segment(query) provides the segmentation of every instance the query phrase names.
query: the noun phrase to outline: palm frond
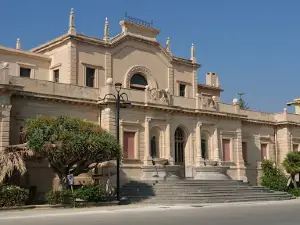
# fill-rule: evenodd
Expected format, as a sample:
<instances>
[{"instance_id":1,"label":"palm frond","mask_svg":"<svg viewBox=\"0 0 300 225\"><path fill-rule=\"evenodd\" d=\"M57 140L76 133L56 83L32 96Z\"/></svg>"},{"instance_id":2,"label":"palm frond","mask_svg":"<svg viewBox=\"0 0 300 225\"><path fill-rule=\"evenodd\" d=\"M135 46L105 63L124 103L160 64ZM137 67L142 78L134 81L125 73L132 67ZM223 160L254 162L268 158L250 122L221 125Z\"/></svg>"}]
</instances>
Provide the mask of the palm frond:
<instances>
[{"instance_id":1,"label":"palm frond","mask_svg":"<svg viewBox=\"0 0 300 225\"><path fill-rule=\"evenodd\" d=\"M33 156L33 152L27 148L27 143L24 144L7 146L4 150L0 151L0 183L2 183L6 177L10 177L13 173L15 171L16 171L23 175L26 171L26 164L24 158Z\"/></svg>"}]
</instances>

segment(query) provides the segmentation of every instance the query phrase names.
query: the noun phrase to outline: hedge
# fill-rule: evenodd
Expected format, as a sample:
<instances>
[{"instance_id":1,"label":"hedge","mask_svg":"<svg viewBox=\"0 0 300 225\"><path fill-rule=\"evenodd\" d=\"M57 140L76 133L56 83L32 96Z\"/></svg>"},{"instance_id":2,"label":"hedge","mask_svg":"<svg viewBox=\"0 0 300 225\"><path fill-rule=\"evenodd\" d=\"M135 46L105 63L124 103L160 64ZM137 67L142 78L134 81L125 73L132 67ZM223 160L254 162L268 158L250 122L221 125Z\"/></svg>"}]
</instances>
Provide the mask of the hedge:
<instances>
[{"instance_id":1,"label":"hedge","mask_svg":"<svg viewBox=\"0 0 300 225\"><path fill-rule=\"evenodd\" d=\"M4 185L0 187L0 207L6 207L21 206L25 205L28 199L29 195L29 190L17 186L11 185Z\"/></svg>"}]
</instances>

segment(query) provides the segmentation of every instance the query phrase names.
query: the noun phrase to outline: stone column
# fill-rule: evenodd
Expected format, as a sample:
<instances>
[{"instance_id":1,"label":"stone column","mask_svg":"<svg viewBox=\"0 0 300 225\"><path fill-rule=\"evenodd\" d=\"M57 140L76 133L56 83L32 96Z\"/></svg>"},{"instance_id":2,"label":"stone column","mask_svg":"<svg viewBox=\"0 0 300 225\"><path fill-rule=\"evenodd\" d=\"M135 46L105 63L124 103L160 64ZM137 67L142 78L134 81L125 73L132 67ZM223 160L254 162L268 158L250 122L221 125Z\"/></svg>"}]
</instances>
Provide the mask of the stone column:
<instances>
[{"instance_id":1,"label":"stone column","mask_svg":"<svg viewBox=\"0 0 300 225\"><path fill-rule=\"evenodd\" d=\"M174 160L172 156L172 146L171 129L171 120L169 117L167 120L166 130L165 141L165 147L166 145L165 152L165 158L168 159L170 164L172 165L174 164Z\"/></svg>"},{"instance_id":2,"label":"stone column","mask_svg":"<svg viewBox=\"0 0 300 225\"><path fill-rule=\"evenodd\" d=\"M147 117L145 119L145 127L144 125L145 129L144 136L145 140L144 149L144 163L145 165L149 165L152 159L150 155L150 124L151 118Z\"/></svg>"},{"instance_id":3,"label":"stone column","mask_svg":"<svg viewBox=\"0 0 300 225\"><path fill-rule=\"evenodd\" d=\"M247 180L245 174L245 169L243 157L242 152L242 129L240 128L237 129L236 145L236 149L233 150L236 151L236 156L237 174L237 178L238 180L242 180L246 181Z\"/></svg>"},{"instance_id":4,"label":"stone column","mask_svg":"<svg viewBox=\"0 0 300 225\"><path fill-rule=\"evenodd\" d=\"M202 158L201 151L201 128L202 124L201 122L197 122L196 127L196 140L195 138L196 142L196 166L200 166Z\"/></svg>"},{"instance_id":5,"label":"stone column","mask_svg":"<svg viewBox=\"0 0 300 225\"><path fill-rule=\"evenodd\" d=\"M220 162L218 161L220 161L219 146L220 137L219 134L219 130L217 126L215 126L213 137L213 156L212 154L213 158L212 156L213 160Z\"/></svg>"}]
</instances>

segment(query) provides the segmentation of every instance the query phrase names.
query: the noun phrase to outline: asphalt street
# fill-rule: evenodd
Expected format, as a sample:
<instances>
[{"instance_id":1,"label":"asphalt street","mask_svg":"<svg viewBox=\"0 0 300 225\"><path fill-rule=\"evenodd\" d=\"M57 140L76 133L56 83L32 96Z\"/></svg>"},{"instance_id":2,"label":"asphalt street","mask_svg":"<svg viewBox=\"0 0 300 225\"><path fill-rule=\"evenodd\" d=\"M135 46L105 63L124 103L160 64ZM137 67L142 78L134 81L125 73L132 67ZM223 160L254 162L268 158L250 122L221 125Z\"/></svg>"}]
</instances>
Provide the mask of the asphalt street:
<instances>
[{"instance_id":1,"label":"asphalt street","mask_svg":"<svg viewBox=\"0 0 300 225\"><path fill-rule=\"evenodd\" d=\"M69 225L97 225L101 224L108 225L117 225L121 224L126 225L138 224L153 225L183 225L181 224L197 225L201 224L208 225L222 224L223 225L251 225L255 224L290 225L300 225L300 219L299 215L300 209L300 200L293 200L291 201L278 202L247 204L234 204L204 205L203 207L199 205L190 206L186 205L178 206L123 206L100 208L72 209L53 209L47 210L43 209L16 211L9 212L5 211L0 212L0 225Z\"/></svg>"}]
</instances>

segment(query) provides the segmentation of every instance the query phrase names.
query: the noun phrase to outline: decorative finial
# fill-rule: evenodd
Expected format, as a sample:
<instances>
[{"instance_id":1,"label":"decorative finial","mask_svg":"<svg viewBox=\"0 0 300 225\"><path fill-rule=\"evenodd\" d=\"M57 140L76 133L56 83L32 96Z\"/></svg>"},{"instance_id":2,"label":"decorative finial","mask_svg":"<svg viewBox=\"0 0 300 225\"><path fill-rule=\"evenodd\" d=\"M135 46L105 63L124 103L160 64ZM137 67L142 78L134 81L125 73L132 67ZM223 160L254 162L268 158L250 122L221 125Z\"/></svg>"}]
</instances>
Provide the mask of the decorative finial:
<instances>
[{"instance_id":1,"label":"decorative finial","mask_svg":"<svg viewBox=\"0 0 300 225\"><path fill-rule=\"evenodd\" d=\"M238 105L238 100L239 99L235 98L233 100L233 105Z\"/></svg>"},{"instance_id":2,"label":"decorative finial","mask_svg":"<svg viewBox=\"0 0 300 225\"><path fill-rule=\"evenodd\" d=\"M21 49L21 45L20 38L17 38L16 47L17 50L20 50Z\"/></svg>"},{"instance_id":3,"label":"decorative finial","mask_svg":"<svg viewBox=\"0 0 300 225\"><path fill-rule=\"evenodd\" d=\"M69 19L69 28L68 33L74 35L76 35L76 31L74 23L74 8L71 8Z\"/></svg>"},{"instance_id":4,"label":"decorative finial","mask_svg":"<svg viewBox=\"0 0 300 225\"><path fill-rule=\"evenodd\" d=\"M109 28L108 19L106 16L104 31L104 39L105 41L109 41L110 37L109 36Z\"/></svg>"},{"instance_id":5,"label":"decorative finial","mask_svg":"<svg viewBox=\"0 0 300 225\"><path fill-rule=\"evenodd\" d=\"M166 43L166 48L167 52L171 53L170 44L170 39L168 36Z\"/></svg>"},{"instance_id":6,"label":"decorative finial","mask_svg":"<svg viewBox=\"0 0 300 225\"><path fill-rule=\"evenodd\" d=\"M193 43L192 42L191 51L191 59L193 63L196 63L195 52L195 48Z\"/></svg>"}]
</instances>

